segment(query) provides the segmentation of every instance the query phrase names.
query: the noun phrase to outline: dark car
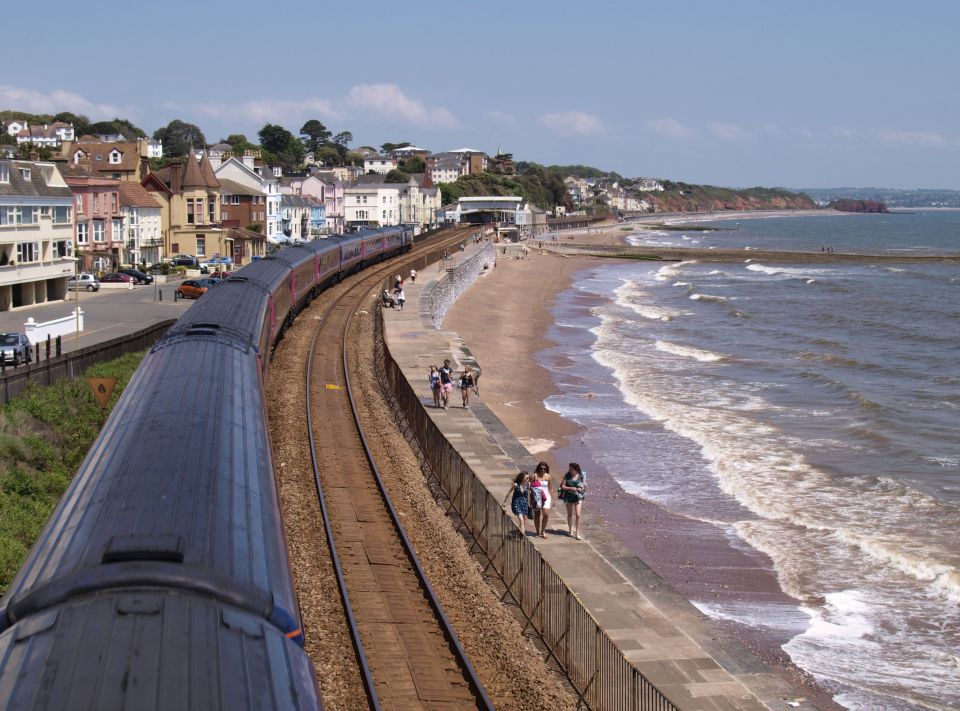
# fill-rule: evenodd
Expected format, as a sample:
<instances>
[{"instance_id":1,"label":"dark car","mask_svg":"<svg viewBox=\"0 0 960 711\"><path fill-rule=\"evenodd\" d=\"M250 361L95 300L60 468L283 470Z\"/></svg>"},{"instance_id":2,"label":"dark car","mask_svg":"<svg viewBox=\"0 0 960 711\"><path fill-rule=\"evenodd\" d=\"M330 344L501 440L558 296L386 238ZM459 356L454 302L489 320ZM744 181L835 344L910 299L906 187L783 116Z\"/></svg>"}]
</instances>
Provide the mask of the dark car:
<instances>
[{"instance_id":1,"label":"dark car","mask_svg":"<svg viewBox=\"0 0 960 711\"><path fill-rule=\"evenodd\" d=\"M102 276L99 280L102 283L129 283L134 281L134 278L124 273L109 273Z\"/></svg>"},{"instance_id":2,"label":"dark car","mask_svg":"<svg viewBox=\"0 0 960 711\"><path fill-rule=\"evenodd\" d=\"M0 358L7 363L29 363L31 359L32 349L31 345L25 334L19 333L0 333Z\"/></svg>"},{"instance_id":3,"label":"dark car","mask_svg":"<svg viewBox=\"0 0 960 711\"><path fill-rule=\"evenodd\" d=\"M137 284L150 284L154 281L153 277L138 269L131 268L127 269L119 269L118 273L126 274L134 279Z\"/></svg>"},{"instance_id":4,"label":"dark car","mask_svg":"<svg viewBox=\"0 0 960 711\"><path fill-rule=\"evenodd\" d=\"M199 268L200 264L196 257L184 256L179 256L174 258L171 263L175 266L181 266Z\"/></svg>"}]
</instances>

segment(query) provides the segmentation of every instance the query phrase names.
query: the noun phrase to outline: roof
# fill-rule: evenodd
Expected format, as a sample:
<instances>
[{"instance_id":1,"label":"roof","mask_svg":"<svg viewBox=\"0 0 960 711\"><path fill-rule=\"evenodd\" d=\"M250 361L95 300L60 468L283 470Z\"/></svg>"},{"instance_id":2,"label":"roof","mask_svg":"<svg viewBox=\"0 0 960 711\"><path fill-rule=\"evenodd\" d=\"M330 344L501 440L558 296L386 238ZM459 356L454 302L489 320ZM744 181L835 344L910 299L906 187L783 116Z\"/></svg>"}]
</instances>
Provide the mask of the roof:
<instances>
[{"instance_id":1,"label":"roof","mask_svg":"<svg viewBox=\"0 0 960 711\"><path fill-rule=\"evenodd\" d=\"M470 148L460 148L458 149L453 149L446 152L451 153L471 153L482 154L485 152Z\"/></svg>"},{"instance_id":2,"label":"roof","mask_svg":"<svg viewBox=\"0 0 960 711\"><path fill-rule=\"evenodd\" d=\"M73 201L72 192L57 169L52 163L13 160L7 161L0 158L0 162L9 163L9 183L0 183L0 197L10 196L23 197L61 198ZM30 168L30 178L25 180L21 175L20 168Z\"/></svg>"},{"instance_id":3,"label":"roof","mask_svg":"<svg viewBox=\"0 0 960 711\"><path fill-rule=\"evenodd\" d=\"M99 142L95 143L85 143L74 148L66 158L71 162L78 151L85 155L81 162L89 162L92 168L99 171L106 172L116 171L121 172L132 172L138 168L140 158L137 144L133 142ZM110 163L110 154L115 150L120 153L120 163Z\"/></svg>"},{"instance_id":4,"label":"roof","mask_svg":"<svg viewBox=\"0 0 960 711\"><path fill-rule=\"evenodd\" d=\"M265 194L261 191L256 189L229 179L221 178L219 181L222 193L233 195L240 195L257 196Z\"/></svg>"},{"instance_id":5,"label":"roof","mask_svg":"<svg viewBox=\"0 0 960 711\"><path fill-rule=\"evenodd\" d=\"M161 208L160 204L144 187L137 183L127 182L123 182L118 186L121 206L153 208Z\"/></svg>"},{"instance_id":6,"label":"roof","mask_svg":"<svg viewBox=\"0 0 960 711\"><path fill-rule=\"evenodd\" d=\"M266 239L265 235L261 233L243 228L230 228L227 233L227 239L244 239L258 241L262 241Z\"/></svg>"}]
</instances>

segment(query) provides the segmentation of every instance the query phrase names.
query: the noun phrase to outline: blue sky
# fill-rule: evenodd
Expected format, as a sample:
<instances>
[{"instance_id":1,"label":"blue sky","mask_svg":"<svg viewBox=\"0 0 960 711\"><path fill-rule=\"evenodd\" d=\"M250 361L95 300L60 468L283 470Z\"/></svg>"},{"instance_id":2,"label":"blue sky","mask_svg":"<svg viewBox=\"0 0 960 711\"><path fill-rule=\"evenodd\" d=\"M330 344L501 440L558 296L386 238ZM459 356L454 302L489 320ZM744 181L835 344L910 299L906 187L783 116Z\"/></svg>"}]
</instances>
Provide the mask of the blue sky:
<instances>
[{"instance_id":1,"label":"blue sky","mask_svg":"<svg viewBox=\"0 0 960 711\"><path fill-rule=\"evenodd\" d=\"M534 3L517 0L334 3L294 0L273 3L209 0L142 4L109 0L81 9L74 3L46 0L41 23L29 2L4 8L4 71L0 73L0 107L37 112L75 111L97 119L125 116L149 132L177 118L199 125L210 142L234 132L254 137L264 122L278 123L296 133L307 118L318 118L334 131L351 130L358 145L407 140L435 151L468 146L544 163L583 163L633 176L651 176L729 186L960 188L960 45L954 36L960 24L960 3L945 0L800 2L612 1Z\"/></svg>"}]
</instances>

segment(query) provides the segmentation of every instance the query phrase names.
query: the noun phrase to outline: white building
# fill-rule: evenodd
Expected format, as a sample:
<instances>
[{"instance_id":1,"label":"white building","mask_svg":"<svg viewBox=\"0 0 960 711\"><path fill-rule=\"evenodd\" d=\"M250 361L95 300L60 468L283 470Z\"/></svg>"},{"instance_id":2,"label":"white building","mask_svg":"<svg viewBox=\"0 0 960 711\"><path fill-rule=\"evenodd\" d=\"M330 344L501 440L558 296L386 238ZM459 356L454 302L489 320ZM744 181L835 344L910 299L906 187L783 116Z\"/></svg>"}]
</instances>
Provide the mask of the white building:
<instances>
[{"instance_id":1,"label":"white building","mask_svg":"<svg viewBox=\"0 0 960 711\"><path fill-rule=\"evenodd\" d=\"M385 175L398 167L398 159L392 156L376 155L364 157L364 173L368 173L373 172L381 175Z\"/></svg>"},{"instance_id":2,"label":"white building","mask_svg":"<svg viewBox=\"0 0 960 711\"><path fill-rule=\"evenodd\" d=\"M55 122L51 124L35 125L25 125L16 136L17 144L30 143L36 146L52 148L60 146L64 141L73 141L75 137L73 125L63 122Z\"/></svg>"},{"instance_id":3,"label":"white building","mask_svg":"<svg viewBox=\"0 0 960 711\"><path fill-rule=\"evenodd\" d=\"M164 259L161 213L161 205L150 192L137 183L126 181L118 185L120 205L123 222L122 232L123 236L123 245L121 249L121 263L136 265L141 264L151 265L159 263Z\"/></svg>"},{"instance_id":4,"label":"white building","mask_svg":"<svg viewBox=\"0 0 960 711\"><path fill-rule=\"evenodd\" d=\"M262 224L268 241L275 244L286 241L282 226L280 176L275 175L276 171L272 167L250 165L254 160L247 161L245 156L243 160L232 156L215 168L215 174L218 180L225 179L256 190L265 197L266 210Z\"/></svg>"},{"instance_id":5,"label":"white building","mask_svg":"<svg viewBox=\"0 0 960 711\"><path fill-rule=\"evenodd\" d=\"M74 271L74 195L53 163L0 159L0 311L63 299L67 296L66 280Z\"/></svg>"},{"instance_id":6,"label":"white building","mask_svg":"<svg viewBox=\"0 0 960 711\"><path fill-rule=\"evenodd\" d=\"M403 184L371 183L344 188L345 220L347 228L398 225L401 219L401 190L407 186Z\"/></svg>"}]
</instances>

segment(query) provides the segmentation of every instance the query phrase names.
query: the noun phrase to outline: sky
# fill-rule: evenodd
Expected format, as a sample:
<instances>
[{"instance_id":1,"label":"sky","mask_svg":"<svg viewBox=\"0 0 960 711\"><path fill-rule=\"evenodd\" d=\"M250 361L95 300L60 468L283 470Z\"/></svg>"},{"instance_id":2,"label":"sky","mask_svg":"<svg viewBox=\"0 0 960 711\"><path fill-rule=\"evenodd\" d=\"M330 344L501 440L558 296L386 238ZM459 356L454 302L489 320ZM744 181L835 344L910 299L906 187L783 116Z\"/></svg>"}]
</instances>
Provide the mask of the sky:
<instances>
[{"instance_id":1,"label":"sky","mask_svg":"<svg viewBox=\"0 0 960 711\"><path fill-rule=\"evenodd\" d=\"M6 26L0 82L0 109L82 113L94 120L126 117L149 133L177 118L198 125L211 143L237 132L254 138L264 123L278 123L297 135L305 120L318 119L335 133L347 130L354 135L353 147L405 141L436 151L467 147L545 164L586 164L632 177L655 177L733 187L867 187L960 189L960 95L958 91L960 3L953 0L804 2L595 0L588 2L514 0L379 2L176 0L154 3L105 0L85 8L59 0L46 0L41 23L30 3L11 3L0 20Z\"/></svg>"}]
</instances>

